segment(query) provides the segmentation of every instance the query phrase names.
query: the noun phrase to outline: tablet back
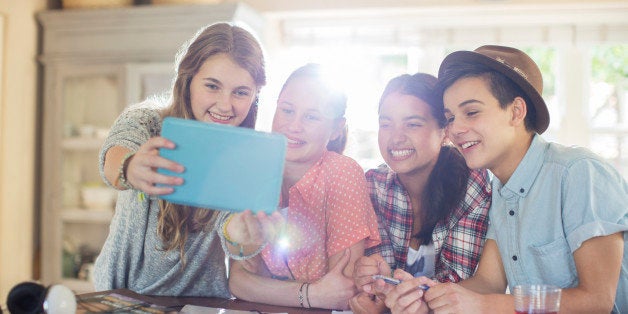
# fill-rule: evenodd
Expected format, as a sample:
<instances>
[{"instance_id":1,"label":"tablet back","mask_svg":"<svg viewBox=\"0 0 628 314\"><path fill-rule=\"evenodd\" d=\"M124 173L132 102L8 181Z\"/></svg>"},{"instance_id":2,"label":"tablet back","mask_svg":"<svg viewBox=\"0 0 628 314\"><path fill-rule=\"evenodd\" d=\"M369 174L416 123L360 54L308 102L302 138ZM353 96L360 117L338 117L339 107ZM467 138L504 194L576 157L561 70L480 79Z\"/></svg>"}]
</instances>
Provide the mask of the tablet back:
<instances>
[{"instance_id":1,"label":"tablet back","mask_svg":"<svg viewBox=\"0 0 628 314\"><path fill-rule=\"evenodd\" d=\"M176 143L176 149L160 149L159 154L184 166L185 170L181 175L161 168L157 171L168 175L184 177L184 184L175 187L172 194L160 196L165 200L175 203L219 210L240 211L250 209L254 212L261 211L269 213L277 208L280 194L286 147L286 139L281 135L257 131L250 129L170 117L166 117L163 122L161 136Z\"/></svg>"}]
</instances>

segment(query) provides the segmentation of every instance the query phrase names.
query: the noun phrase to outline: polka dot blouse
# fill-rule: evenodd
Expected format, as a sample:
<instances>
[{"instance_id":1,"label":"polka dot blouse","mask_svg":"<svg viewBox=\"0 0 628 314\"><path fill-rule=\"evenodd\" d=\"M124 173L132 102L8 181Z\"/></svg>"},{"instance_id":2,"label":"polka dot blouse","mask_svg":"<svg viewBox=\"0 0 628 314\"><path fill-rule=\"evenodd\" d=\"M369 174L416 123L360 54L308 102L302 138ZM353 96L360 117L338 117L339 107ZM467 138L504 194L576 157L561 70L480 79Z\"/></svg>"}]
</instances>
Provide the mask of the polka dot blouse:
<instances>
[{"instance_id":1,"label":"polka dot blouse","mask_svg":"<svg viewBox=\"0 0 628 314\"><path fill-rule=\"evenodd\" d=\"M328 270L328 258L365 239L365 249L380 243L376 217L369 197L363 170L354 160L346 156L327 151L322 157L289 191L288 209L286 219L288 224L285 240L267 246L261 254L271 273L278 278L310 282L320 279Z\"/></svg>"}]
</instances>

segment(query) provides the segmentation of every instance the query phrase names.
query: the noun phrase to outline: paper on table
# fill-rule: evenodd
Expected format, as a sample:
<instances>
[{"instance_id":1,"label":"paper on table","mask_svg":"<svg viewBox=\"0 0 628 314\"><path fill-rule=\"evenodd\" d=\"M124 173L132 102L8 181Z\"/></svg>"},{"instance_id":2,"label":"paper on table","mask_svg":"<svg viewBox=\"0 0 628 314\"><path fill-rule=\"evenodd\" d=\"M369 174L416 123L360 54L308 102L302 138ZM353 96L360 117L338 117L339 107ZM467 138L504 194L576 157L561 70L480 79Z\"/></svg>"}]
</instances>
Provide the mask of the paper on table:
<instances>
[{"instance_id":1,"label":"paper on table","mask_svg":"<svg viewBox=\"0 0 628 314\"><path fill-rule=\"evenodd\" d=\"M267 312L253 311L249 311L235 310L219 308L208 307L191 305L185 305L179 313L186 314L241 314L260 313L264 313L271 314ZM288 314L286 313L272 313L275 314Z\"/></svg>"},{"instance_id":2,"label":"paper on table","mask_svg":"<svg viewBox=\"0 0 628 314\"><path fill-rule=\"evenodd\" d=\"M90 313L132 313L143 313L158 314L177 313L170 308L153 304L134 297L116 293L104 292L104 293L87 296L77 296L77 314Z\"/></svg>"}]
</instances>

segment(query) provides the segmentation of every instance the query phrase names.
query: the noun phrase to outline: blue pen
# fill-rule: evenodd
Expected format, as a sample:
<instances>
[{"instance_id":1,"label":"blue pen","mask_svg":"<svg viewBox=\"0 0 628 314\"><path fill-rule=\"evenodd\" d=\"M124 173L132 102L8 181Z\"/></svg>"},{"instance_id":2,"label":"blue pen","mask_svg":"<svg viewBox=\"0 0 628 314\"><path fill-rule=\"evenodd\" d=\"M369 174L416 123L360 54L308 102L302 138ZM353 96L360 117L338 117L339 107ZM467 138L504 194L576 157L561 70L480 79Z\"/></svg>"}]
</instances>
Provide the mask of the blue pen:
<instances>
[{"instance_id":1,"label":"blue pen","mask_svg":"<svg viewBox=\"0 0 628 314\"><path fill-rule=\"evenodd\" d=\"M374 280L381 279L385 282L392 285L397 285L401 283L401 280L381 275L373 275L372 277ZM426 291L430 288L428 285L423 284L416 287L425 291Z\"/></svg>"}]
</instances>

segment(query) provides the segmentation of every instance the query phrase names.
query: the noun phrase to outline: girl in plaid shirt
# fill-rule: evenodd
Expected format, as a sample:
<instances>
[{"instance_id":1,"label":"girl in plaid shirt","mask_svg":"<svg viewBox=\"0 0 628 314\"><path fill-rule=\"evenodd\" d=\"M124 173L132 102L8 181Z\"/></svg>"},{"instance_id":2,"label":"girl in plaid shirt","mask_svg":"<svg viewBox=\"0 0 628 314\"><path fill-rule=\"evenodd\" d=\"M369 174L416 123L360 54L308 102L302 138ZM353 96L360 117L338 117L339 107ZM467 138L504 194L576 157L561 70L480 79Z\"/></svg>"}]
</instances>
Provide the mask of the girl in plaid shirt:
<instances>
[{"instance_id":1,"label":"girl in plaid shirt","mask_svg":"<svg viewBox=\"0 0 628 314\"><path fill-rule=\"evenodd\" d=\"M391 269L401 269L417 276L427 276L442 282L456 282L469 277L474 273L482 250L488 225L488 212L490 205L491 193L486 170L470 170L459 152L452 146L446 145L445 122L441 101L434 92L436 78L427 74L419 73L414 75L405 74L391 80L384 91L379 104L379 129L378 138L380 151L386 163L378 168L369 170L366 174L372 203L378 218L379 230L382 241L380 245L367 249L366 255L357 261L354 270L355 285L363 291L351 300L351 309L357 313L369 313L385 311L385 306L379 296L375 297L375 285L383 286L383 280L374 281L371 276L377 274L391 276Z\"/></svg>"}]
</instances>

